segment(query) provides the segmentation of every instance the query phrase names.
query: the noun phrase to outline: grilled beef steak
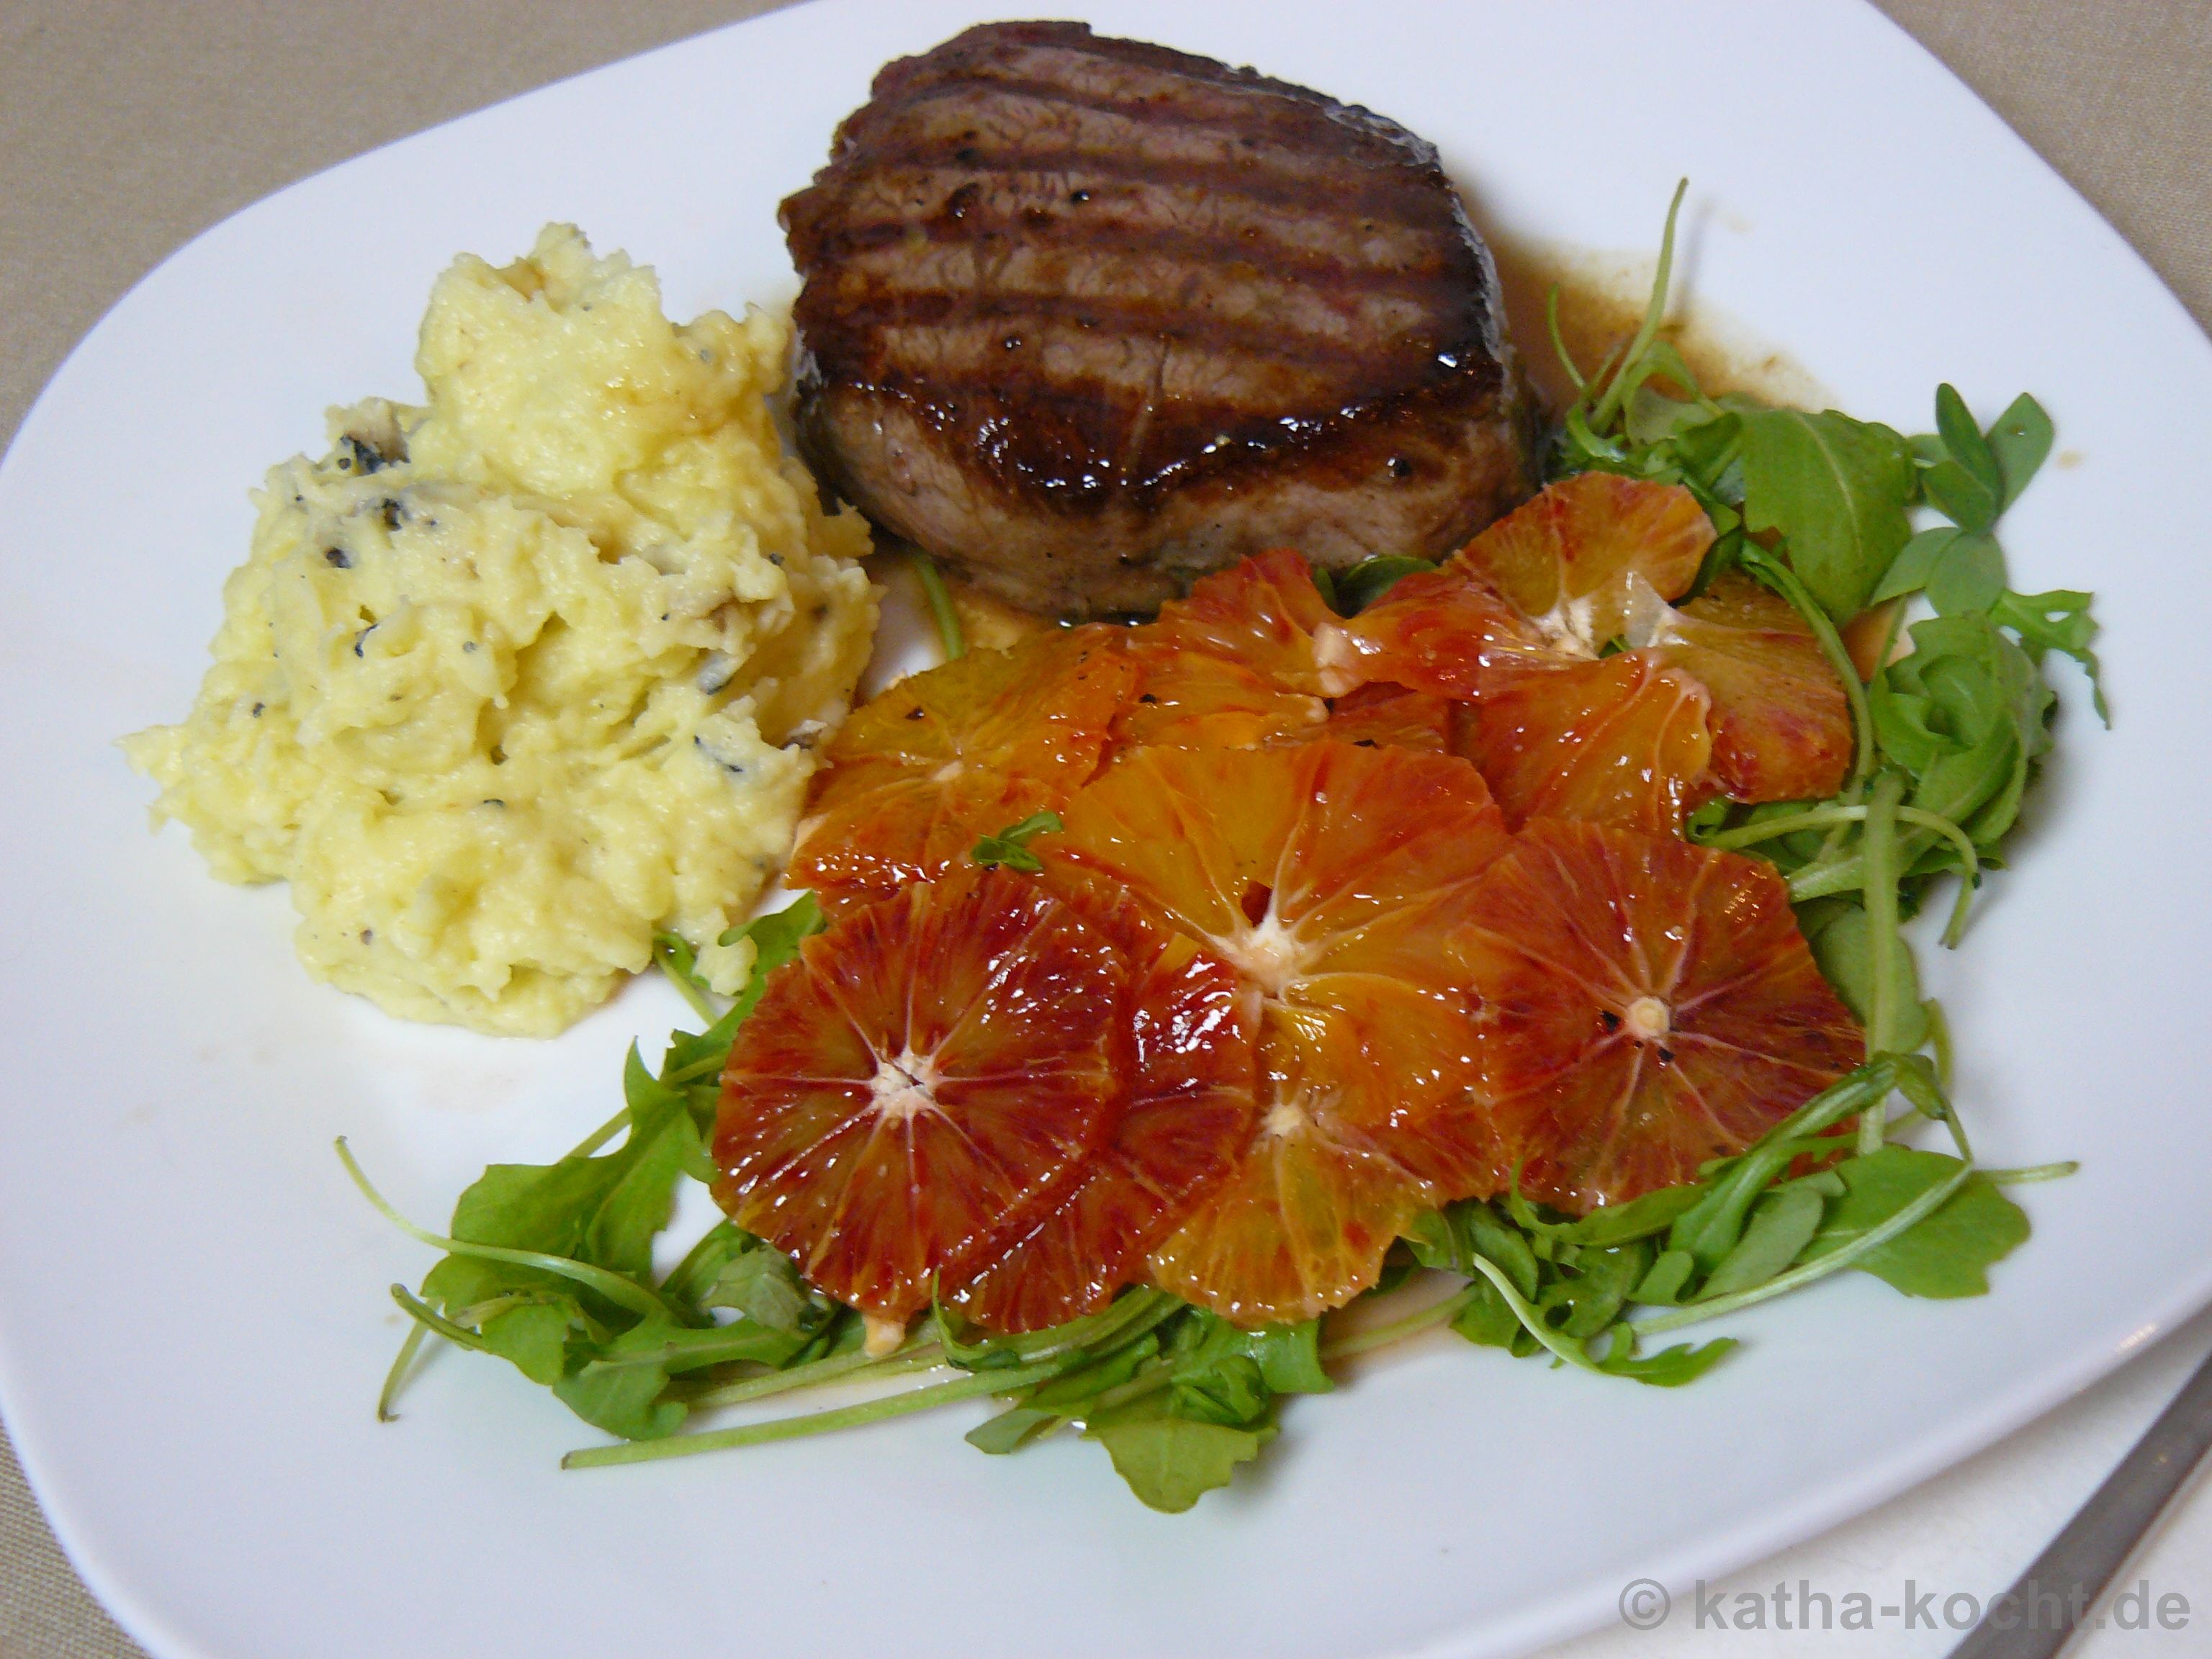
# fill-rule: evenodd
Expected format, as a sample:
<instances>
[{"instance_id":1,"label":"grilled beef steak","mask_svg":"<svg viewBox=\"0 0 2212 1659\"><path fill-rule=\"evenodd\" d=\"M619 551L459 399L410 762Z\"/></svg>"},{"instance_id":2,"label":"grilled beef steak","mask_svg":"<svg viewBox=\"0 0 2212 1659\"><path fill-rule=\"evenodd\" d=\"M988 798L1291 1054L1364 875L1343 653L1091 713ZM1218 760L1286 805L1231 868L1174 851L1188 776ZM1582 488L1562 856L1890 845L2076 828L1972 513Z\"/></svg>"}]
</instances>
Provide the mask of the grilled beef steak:
<instances>
[{"instance_id":1,"label":"grilled beef steak","mask_svg":"<svg viewBox=\"0 0 2212 1659\"><path fill-rule=\"evenodd\" d=\"M1532 410L1503 331L1493 265L1429 144L1383 118L1255 73L1139 42L1096 38L1080 23L982 25L878 73L870 101L841 125L829 165L781 211L804 286L797 304L800 446L820 477L875 520L1021 606L1072 617L1149 610L1200 575L1269 545L1291 544L1331 568L1385 552L1441 556L1530 491Z\"/></svg>"}]
</instances>

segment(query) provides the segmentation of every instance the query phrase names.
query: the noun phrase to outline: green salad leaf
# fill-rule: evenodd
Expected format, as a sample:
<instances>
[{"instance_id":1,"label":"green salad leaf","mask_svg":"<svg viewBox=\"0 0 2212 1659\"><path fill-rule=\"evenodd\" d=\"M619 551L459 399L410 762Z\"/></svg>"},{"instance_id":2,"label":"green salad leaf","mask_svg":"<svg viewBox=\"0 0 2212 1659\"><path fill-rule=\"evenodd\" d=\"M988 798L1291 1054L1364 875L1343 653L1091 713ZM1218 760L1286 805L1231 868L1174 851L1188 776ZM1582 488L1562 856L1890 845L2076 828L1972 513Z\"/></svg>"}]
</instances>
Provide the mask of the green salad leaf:
<instances>
[{"instance_id":1,"label":"green salad leaf","mask_svg":"<svg viewBox=\"0 0 2212 1659\"><path fill-rule=\"evenodd\" d=\"M1228 1486L1237 1465L1253 1461L1274 1434L1273 1426L1246 1428L1170 1415L1148 1401L1091 1424L1084 1433L1104 1447L1115 1469L1139 1500L1156 1510L1175 1514L1188 1510L1206 1492Z\"/></svg>"},{"instance_id":2,"label":"green salad leaf","mask_svg":"<svg viewBox=\"0 0 2212 1659\"><path fill-rule=\"evenodd\" d=\"M1790 564L1838 626L1856 617L1911 535L1906 513L1914 483L1911 459L1903 438L1885 425L1857 421L1832 410L1814 415L1790 410L1757 410L1741 414L1744 523L1753 534L1778 534L1789 550Z\"/></svg>"},{"instance_id":3,"label":"green salad leaf","mask_svg":"<svg viewBox=\"0 0 2212 1659\"><path fill-rule=\"evenodd\" d=\"M1984 1176L1972 1175L1942 1206L1905 1234L1861 1256L1855 1265L1908 1295L1941 1298L1985 1294L1988 1291L1987 1269L2027 1238L2030 1227L2024 1212ZM1916 1199L1958 1175L1961 1159L1892 1144L1869 1156L1844 1161L1835 1170L1844 1188L1804 1249L1810 1261L1855 1244Z\"/></svg>"}]
</instances>

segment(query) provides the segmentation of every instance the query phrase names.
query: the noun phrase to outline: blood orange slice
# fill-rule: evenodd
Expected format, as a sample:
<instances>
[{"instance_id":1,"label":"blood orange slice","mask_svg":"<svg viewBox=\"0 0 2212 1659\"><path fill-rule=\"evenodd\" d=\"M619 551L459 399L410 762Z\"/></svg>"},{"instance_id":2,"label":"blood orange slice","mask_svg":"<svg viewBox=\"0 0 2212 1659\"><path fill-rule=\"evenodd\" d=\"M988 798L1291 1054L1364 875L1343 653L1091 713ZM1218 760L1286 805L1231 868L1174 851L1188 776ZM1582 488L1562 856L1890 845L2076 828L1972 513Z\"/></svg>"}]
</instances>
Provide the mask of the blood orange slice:
<instances>
[{"instance_id":1,"label":"blood orange slice","mask_svg":"<svg viewBox=\"0 0 2212 1659\"><path fill-rule=\"evenodd\" d=\"M1316 636L1334 629L1338 620L1322 599L1305 559L1291 550L1260 553L1196 583L1188 598L1164 605L1157 620L1133 631L1130 649L1139 668L1138 694L1116 732L1129 744L1242 748L1285 737L1312 735L1327 714L1321 696L1338 688L1316 663Z\"/></svg>"},{"instance_id":2,"label":"blood orange slice","mask_svg":"<svg viewBox=\"0 0 2212 1659\"><path fill-rule=\"evenodd\" d=\"M1091 1157L1075 1188L1007 1250L945 1299L970 1320L990 1330L1018 1332L1047 1328L1103 1308L1122 1286L1144 1275L1146 1255L1231 1168L1253 1128L1257 996L1224 961L1147 920L1127 896L1103 883L1083 883L1077 907L1121 948L1134 973L1130 1006L1133 1050L1129 1094L1109 1140Z\"/></svg>"},{"instance_id":3,"label":"blood orange slice","mask_svg":"<svg viewBox=\"0 0 2212 1659\"><path fill-rule=\"evenodd\" d=\"M1731 574L1717 578L1701 598L1669 614L1660 628L1671 643L1654 647L1653 655L1694 677L1711 695L1712 775L1724 794L1744 802L1826 799L1840 789L1852 757L1853 732L1844 687L1810 629L1789 603L1749 577Z\"/></svg>"},{"instance_id":4,"label":"blood orange slice","mask_svg":"<svg viewBox=\"0 0 2212 1659\"><path fill-rule=\"evenodd\" d=\"M1102 931L1039 884L993 870L908 887L887 902L859 910L804 944L799 958L779 971L736 1038L726 1071L713 1152L722 1174L715 1194L735 1222L793 1255L810 1281L842 1301L886 1318L904 1319L928 1303L935 1275L954 1279L1016 1237L1062 1196L1110 1131L1126 1084L1127 962Z\"/></svg>"},{"instance_id":5,"label":"blood orange slice","mask_svg":"<svg viewBox=\"0 0 2212 1659\"><path fill-rule=\"evenodd\" d=\"M1473 767L1449 757L1325 741L1257 750L1139 750L1126 757L1071 802L1052 855L1121 885L1158 923L1187 934L1236 967L1261 993L1259 1118L1233 1173L1151 1257L1153 1282L1244 1324L1302 1320L1342 1303L1375 1280L1388 1246L1419 1210L1460 1193L1493 1190L1502 1168L1480 1099L1472 1009L1453 977L1445 944L1467 917L1477 877L1509 844L1501 816Z\"/></svg>"},{"instance_id":6,"label":"blood orange slice","mask_svg":"<svg viewBox=\"0 0 2212 1659\"><path fill-rule=\"evenodd\" d=\"M1470 750L1512 825L1539 816L1562 816L1661 831L1677 830L1686 812L1711 789L1706 779L1711 751L1708 695L1700 684L1680 671L1661 666L1649 653L1625 652L1599 661L1571 663L1491 677L1486 694L1477 708Z\"/></svg>"},{"instance_id":7,"label":"blood orange slice","mask_svg":"<svg viewBox=\"0 0 2212 1659\"><path fill-rule=\"evenodd\" d=\"M854 714L830 745L785 878L788 885L811 887L827 899L884 896L909 881L930 879L965 858L976 839L1041 810L1057 808L1097 771L1106 749L1109 727L1130 691L1134 672L1118 629L1094 627L1046 634L1008 651L979 651L898 682Z\"/></svg>"},{"instance_id":8,"label":"blood orange slice","mask_svg":"<svg viewBox=\"0 0 2212 1659\"><path fill-rule=\"evenodd\" d=\"M1474 897L1477 920L1456 944L1455 955L1485 1006L1484 1070L1499 1133L1522 1164L1522 1189L1575 1213L1694 1177L1701 1162L1736 1152L1863 1058L1863 1036L1820 972L1798 930L1783 881L1768 864L1674 839L1555 819L1532 823L1483 878Z\"/></svg>"}]
</instances>

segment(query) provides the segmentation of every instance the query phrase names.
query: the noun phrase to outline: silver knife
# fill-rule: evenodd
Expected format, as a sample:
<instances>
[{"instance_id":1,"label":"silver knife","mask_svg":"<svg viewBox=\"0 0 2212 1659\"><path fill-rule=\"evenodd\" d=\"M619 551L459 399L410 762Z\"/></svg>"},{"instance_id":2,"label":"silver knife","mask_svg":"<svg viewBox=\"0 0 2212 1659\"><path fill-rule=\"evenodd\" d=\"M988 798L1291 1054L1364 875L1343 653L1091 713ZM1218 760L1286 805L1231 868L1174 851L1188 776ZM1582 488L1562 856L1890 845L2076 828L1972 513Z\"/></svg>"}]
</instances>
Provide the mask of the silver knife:
<instances>
[{"instance_id":1,"label":"silver knife","mask_svg":"<svg viewBox=\"0 0 2212 1659\"><path fill-rule=\"evenodd\" d=\"M1951 1659L2054 1659L2094 1608L2103 1591L2212 1445L2212 1358L2209 1356L2117 1468L2006 1594L1992 1598L1979 1623L1954 1651Z\"/></svg>"}]
</instances>

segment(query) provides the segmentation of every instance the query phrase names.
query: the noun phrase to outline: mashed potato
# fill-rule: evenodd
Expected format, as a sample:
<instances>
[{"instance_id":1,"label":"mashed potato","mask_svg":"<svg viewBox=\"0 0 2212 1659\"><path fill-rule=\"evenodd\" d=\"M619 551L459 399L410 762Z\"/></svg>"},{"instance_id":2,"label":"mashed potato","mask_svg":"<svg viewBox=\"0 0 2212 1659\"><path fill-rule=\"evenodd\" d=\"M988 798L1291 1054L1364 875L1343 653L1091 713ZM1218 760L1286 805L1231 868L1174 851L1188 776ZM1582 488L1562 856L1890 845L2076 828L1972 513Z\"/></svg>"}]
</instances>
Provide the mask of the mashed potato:
<instances>
[{"instance_id":1,"label":"mashed potato","mask_svg":"<svg viewBox=\"0 0 2212 1659\"><path fill-rule=\"evenodd\" d=\"M247 562L229 576L214 659L189 719L125 739L129 761L162 787L154 816L184 823L216 875L237 883L289 879L300 916L296 946L309 972L406 1017L529 1036L557 1032L647 964L654 929L670 927L701 948L702 969L725 990L743 976L750 947L716 945L786 855L818 738L843 717L873 636L877 597L856 562L869 538L856 513L825 516L805 470L785 454L765 401L784 372L787 326L765 313L670 324L651 270L598 258L573 227L553 226L526 258L501 270L465 255L435 284L416 356L427 406L370 402L331 413L331 453L286 462L270 473Z\"/></svg>"}]
</instances>

